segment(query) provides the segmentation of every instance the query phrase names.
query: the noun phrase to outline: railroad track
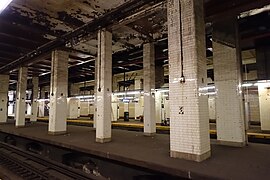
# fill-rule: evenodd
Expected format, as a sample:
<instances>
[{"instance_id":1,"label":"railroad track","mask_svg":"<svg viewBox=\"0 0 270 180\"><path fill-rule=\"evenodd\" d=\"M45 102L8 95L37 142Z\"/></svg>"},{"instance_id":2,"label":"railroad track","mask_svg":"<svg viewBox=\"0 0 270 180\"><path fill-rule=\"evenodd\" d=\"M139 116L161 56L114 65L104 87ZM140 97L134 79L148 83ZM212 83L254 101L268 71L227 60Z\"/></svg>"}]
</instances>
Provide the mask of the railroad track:
<instances>
[{"instance_id":1,"label":"railroad track","mask_svg":"<svg viewBox=\"0 0 270 180\"><path fill-rule=\"evenodd\" d=\"M30 152L24 151L14 146L4 143L0 142L0 165L8 169L15 174L27 180L69 180L76 179L80 180L93 179L103 179L103 178L95 176L91 174L87 174L81 171L51 160Z\"/></svg>"}]
</instances>

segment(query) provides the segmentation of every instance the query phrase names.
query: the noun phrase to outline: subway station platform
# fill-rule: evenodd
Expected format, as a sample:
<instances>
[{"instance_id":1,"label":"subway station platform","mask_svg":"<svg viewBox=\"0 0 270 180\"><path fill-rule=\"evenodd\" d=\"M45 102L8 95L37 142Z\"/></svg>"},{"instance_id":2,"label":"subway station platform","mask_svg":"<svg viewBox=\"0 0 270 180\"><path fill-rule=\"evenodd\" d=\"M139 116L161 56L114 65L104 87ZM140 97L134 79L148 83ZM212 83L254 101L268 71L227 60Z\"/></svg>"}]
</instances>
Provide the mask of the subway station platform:
<instances>
[{"instance_id":1,"label":"subway station platform","mask_svg":"<svg viewBox=\"0 0 270 180\"><path fill-rule=\"evenodd\" d=\"M169 156L169 136L165 134L158 134L153 137L146 137L140 132L126 131L115 129L112 130L112 142L104 144L95 143L95 128L87 127L68 125L68 132L64 135L53 136L47 134L47 124L37 122L32 124L28 123L24 128L15 128L14 123L0 124L0 131L11 134L62 147L93 155L99 157L145 168L186 178L199 179L264 179L270 176L270 156L268 156L270 149L269 145L251 143L247 146L242 148L229 147L218 145L217 146L213 140L211 145L212 153L211 158L205 161L200 163L171 158Z\"/></svg>"},{"instance_id":2,"label":"subway station platform","mask_svg":"<svg viewBox=\"0 0 270 180\"><path fill-rule=\"evenodd\" d=\"M129 130L134 131L143 131L143 123L137 120L126 121L120 120L121 121L112 122L112 128L119 129ZM259 126L254 126L254 125L248 130L247 131L247 135L250 141L251 140L256 140L256 142L262 142L259 140L266 140L266 141L262 143L267 143L270 139L270 131L262 131ZM93 121L85 118L79 118L77 119L69 119L68 118L67 123L71 125L86 126L93 127ZM167 126L157 125L156 127L157 133L165 134L169 134L170 128L171 127ZM216 124L214 123L210 123L210 128L209 133L212 137L216 137L217 133L216 128ZM48 123L48 117L43 117L45 118L37 118L37 121L40 122Z\"/></svg>"}]
</instances>

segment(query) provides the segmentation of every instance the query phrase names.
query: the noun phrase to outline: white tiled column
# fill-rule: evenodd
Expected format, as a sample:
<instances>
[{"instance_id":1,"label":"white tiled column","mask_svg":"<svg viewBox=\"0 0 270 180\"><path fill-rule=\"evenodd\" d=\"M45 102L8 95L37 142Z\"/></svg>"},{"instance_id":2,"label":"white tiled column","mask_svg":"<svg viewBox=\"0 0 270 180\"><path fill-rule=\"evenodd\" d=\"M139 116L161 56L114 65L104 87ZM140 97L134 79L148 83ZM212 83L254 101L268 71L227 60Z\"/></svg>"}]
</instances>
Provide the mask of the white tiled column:
<instances>
[{"instance_id":1,"label":"white tiled column","mask_svg":"<svg viewBox=\"0 0 270 180\"><path fill-rule=\"evenodd\" d=\"M96 58L95 63L95 76L94 91L94 111L93 124L93 128L96 128L97 112L97 74L98 62L98 58Z\"/></svg>"},{"instance_id":2,"label":"white tiled column","mask_svg":"<svg viewBox=\"0 0 270 180\"><path fill-rule=\"evenodd\" d=\"M97 73L96 79L97 83L96 90L96 113L97 117L96 118L96 142L103 143L111 141L111 115L112 107L111 103L112 85L112 33L106 30L107 29L103 29L98 31L98 56L96 73Z\"/></svg>"},{"instance_id":3,"label":"white tiled column","mask_svg":"<svg viewBox=\"0 0 270 180\"><path fill-rule=\"evenodd\" d=\"M60 50L54 50L52 53L51 77L50 94L50 103L49 124L49 134L57 135L58 134L62 134L66 133L67 127L66 123L67 115L67 105L68 83L68 60L69 56L67 52Z\"/></svg>"},{"instance_id":4,"label":"white tiled column","mask_svg":"<svg viewBox=\"0 0 270 180\"><path fill-rule=\"evenodd\" d=\"M156 116L155 114L156 123L159 123L160 124L162 119L162 115L161 113L162 109L161 105L162 107L162 96L160 91L157 91L155 94L155 108Z\"/></svg>"},{"instance_id":5,"label":"white tiled column","mask_svg":"<svg viewBox=\"0 0 270 180\"><path fill-rule=\"evenodd\" d=\"M38 93L39 89L38 85L39 83L38 79L39 81L38 77L33 77L32 80L33 87L32 88L32 99L31 114L30 121L34 122L37 121L38 107Z\"/></svg>"},{"instance_id":6,"label":"white tiled column","mask_svg":"<svg viewBox=\"0 0 270 180\"><path fill-rule=\"evenodd\" d=\"M265 130L269 131L270 129L270 84L268 83L258 83L259 102L260 112L260 118L261 126L261 130Z\"/></svg>"},{"instance_id":7,"label":"white tiled column","mask_svg":"<svg viewBox=\"0 0 270 180\"><path fill-rule=\"evenodd\" d=\"M169 69L170 121L170 156L176 158L180 158L197 161L202 161L210 157L210 146L209 127L208 108L207 97L199 94L199 88L206 86L207 76L205 45L205 29L203 5L203 0L168 0L167 8L168 10L168 37L169 59ZM182 34L183 50L183 63L181 63L181 34ZM180 82L182 75L182 66L183 68L183 74L185 78L185 82ZM182 22L182 33L180 29L181 25Z\"/></svg>"},{"instance_id":8,"label":"white tiled column","mask_svg":"<svg viewBox=\"0 0 270 180\"><path fill-rule=\"evenodd\" d=\"M74 98L70 97L72 98L67 98L67 118L70 119L75 119L79 117L79 113L78 106L79 108L80 99Z\"/></svg>"},{"instance_id":9,"label":"white tiled column","mask_svg":"<svg viewBox=\"0 0 270 180\"><path fill-rule=\"evenodd\" d=\"M118 119L118 100L117 95L112 95L112 121L115 121L115 123Z\"/></svg>"},{"instance_id":10,"label":"white tiled column","mask_svg":"<svg viewBox=\"0 0 270 180\"><path fill-rule=\"evenodd\" d=\"M9 75L0 75L0 123L4 123L7 122L8 108L8 98L9 82Z\"/></svg>"},{"instance_id":11,"label":"white tiled column","mask_svg":"<svg viewBox=\"0 0 270 180\"><path fill-rule=\"evenodd\" d=\"M217 139L220 144L234 146L242 146L246 144L245 132L244 111L243 96L241 88L242 81L241 78L240 61L237 55L237 48L230 47L217 42L213 42L213 55L214 73L216 92L216 119Z\"/></svg>"},{"instance_id":12,"label":"white tiled column","mask_svg":"<svg viewBox=\"0 0 270 180\"><path fill-rule=\"evenodd\" d=\"M42 100L38 102L38 117L44 117L44 113L45 103L44 98L45 100L45 87L43 86L44 87L40 87L40 99L42 99Z\"/></svg>"},{"instance_id":13,"label":"white tiled column","mask_svg":"<svg viewBox=\"0 0 270 180\"><path fill-rule=\"evenodd\" d=\"M156 133L155 106L155 53L154 44L152 43L148 43L143 45L143 61L144 81L144 133L146 136L150 136Z\"/></svg>"},{"instance_id":14,"label":"white tiled column","mask_svg":"<svg viewBox=\"0 0 270 180\"><path fill-rule=\"evenodd\" d=\"M269 63L270 55L270 50L269 46L260 46L256 47L256 55L257 73L258 79L262 81L261 83L258 83L259 104L259 114L261 125L261 130L265 130L269 131L270 129L270 86L269 82L265 83L263 83L264 79L265 80L269 80L270 76L270 61Z\"/></svg>"},{"instance_id":15,"label":"white tiled column","mask_svg":"<svg viewBox=\"0 0 270 180\"><path fill-rule=\"evenodd\" d=\"M16 124L15 122L16 127L21 127L25 126L25 119L26 101L25 103L26 98L27 80L27 74L28 68L26 67L20 67L19 70L17 85L16 100L16 115L15 113Z\"/></svg>"}]
</instances>

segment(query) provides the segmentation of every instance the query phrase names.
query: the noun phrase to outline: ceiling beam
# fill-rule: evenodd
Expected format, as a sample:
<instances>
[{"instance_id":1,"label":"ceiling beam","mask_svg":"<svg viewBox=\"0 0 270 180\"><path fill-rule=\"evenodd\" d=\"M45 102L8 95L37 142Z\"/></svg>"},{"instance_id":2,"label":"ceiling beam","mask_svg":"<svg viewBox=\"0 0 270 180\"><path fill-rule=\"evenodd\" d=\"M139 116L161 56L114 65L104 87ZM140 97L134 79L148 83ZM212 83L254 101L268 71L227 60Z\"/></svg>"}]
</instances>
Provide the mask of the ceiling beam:
<instances>
[{"instance_id":1,"label":"ceiling beam","mask_svg":"<svg viewBox=\"0 0 270 180\"><path fill-rule=\"evenodd\" d=\"M66 33L62 30L51 30L49 26L46 25L44 26L37 23L35 23L31 21L29 21L29 18L21 15L21 14L16 11L10 9L10 8L5 11L6 12L1 14L0 19L3 19L14 24L18 24L17 25L30 28L37 29L40 31L45 32L50 35L56 37L58 37ZM26 30L28 28L24 29ZM28 32L30 31L28 30L27 30ZM38 20L37 22L39 22ZM41 34L43 34L42 32Z\"/></svg>"},{"instance_id":2,"label":"ceiling beam","mask_svg":"<svg viewBox=\"0 0 270 180\"><path fill-rule=\"evenodd\" d=\"M265 6L270 4L269 0L212 0L205 3L205 18L206 22L215 21L219 21L220 19L224 19L224 17L229 18L237 16L241 13L247 11L258 8L261 8Z\"/></svg>"},{"instance_id":3,"label":"ceiling beam","mask_svg":"<svg viewBox=\"0 0 270 180\"><path fill-rule=\"evenodd\" d=\"M1 24L0 25L0 33L3 35L11 36L12 37L17 37L15 38L27 41L38 42L43 44L47 42L49 41L43 37L43 34L37 34L30 30L26 31L25 30L20 28L20 26L8 26Z\"/></svg>"},{"instance_id":4,"label":"ceiling beam","mask_svg":"<svg viewBox=\"0 0 270 180\"><path fill-rule=\"evenodd\" d=\"M40 45L42 44L38 43L32 43L34 42L19 39L14 36L9 36L3 35L0 33L1 44L6 44L8 46L12 46L18 48L18 47L21 48L32 50L36 48Z\"/></svg>"},{"instance_id":5,"label":"ceiling beam","mask_svg":"<svg viewBox=\"0 0 270 180\"><path fill-rule=\"evenodd\" d=\"M66 34L61 37L47 43L41 46L35 50L4 66L0 67L0 73L7 72L17 67L22 64L26 64L36 58L42 55L50 52L54 49L63 46L68 43L74 38L78 38L83 37L91 33L95 32L99 29L103 27L107 27L112 25L117 22L118 22L131 15L139 11L139 9L145 5L152 3L157 3L163 0L141 0L139 1L135 0L131 0L114 9L94 20L73 31Z\"/></svg>"}]
</instances>

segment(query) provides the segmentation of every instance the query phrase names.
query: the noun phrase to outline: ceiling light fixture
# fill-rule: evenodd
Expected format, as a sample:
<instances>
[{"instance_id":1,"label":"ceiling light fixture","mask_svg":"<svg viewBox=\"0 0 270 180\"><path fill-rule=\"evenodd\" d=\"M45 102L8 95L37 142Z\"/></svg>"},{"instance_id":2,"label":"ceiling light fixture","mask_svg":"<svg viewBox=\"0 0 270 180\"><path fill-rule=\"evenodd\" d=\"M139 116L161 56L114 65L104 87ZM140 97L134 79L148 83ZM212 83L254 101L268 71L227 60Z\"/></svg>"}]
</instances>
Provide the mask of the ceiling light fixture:
<instances>
[{"instance_id":1,"label":"ceiling light fixture","mask_svg":"<svg viewBox=\"0 0 270 180\"><path fill-rule=\"evenodd\" d=\"M12 0L1 0L0 5L0 15L6 7L10 4Z\"/></svg>"}]
</instances>

